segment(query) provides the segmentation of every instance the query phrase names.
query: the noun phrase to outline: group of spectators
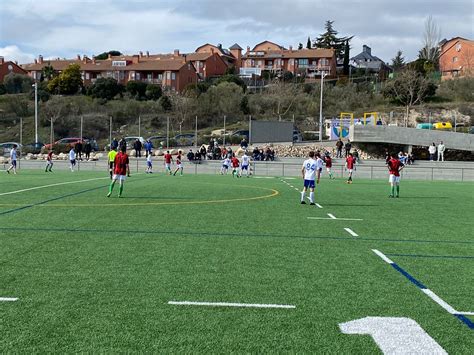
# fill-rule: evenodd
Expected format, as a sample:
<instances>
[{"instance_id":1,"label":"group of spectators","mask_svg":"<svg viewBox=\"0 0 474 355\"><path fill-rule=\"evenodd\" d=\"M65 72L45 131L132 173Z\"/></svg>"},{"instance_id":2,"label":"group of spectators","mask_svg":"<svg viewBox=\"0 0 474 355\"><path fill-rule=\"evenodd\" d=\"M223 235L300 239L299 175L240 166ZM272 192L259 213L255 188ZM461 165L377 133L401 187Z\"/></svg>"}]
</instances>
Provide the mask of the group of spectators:
<instances>
[{"instance_id":1,"label":"group of spectators","mask_svg":"<svg viewBox=\"0 0 474 355\"><path fill-rule=\"evenodd\" d=\"M84 154L84 158L87 160L91 159L90 158L90 154L92 151L92 146L89 140L86 140L84 144L80 141L77 142L74 147L77 157L77 159L82 161L83 159L83 152Z\"/></svg>"},{"instance_id":2,"label":"group of spectators","mask_svg":"<svg viewBox=\"0 0 474 355\"><path fill-rule=\"evenodd\" d=\"M343 148L345 151L345 155L344 157L348 157L349 153L351 153L352 145L349 139L347 141L345 145L340 137L336 143L336 158L343 158L342 154Z\"/></svg>"},{"instance_id":3,"label":"group of spectators","mask_svg":"<svg viewBox=\"0 0 474 355\"><path fill-rule=\"evenodd\" d=\"M436 148L436 146L434 142L428 148L429 155L430 159L430 161L435 161L435 158L437 152L437 161L444 161L444 153L446 149L445 145L444 144L442 140Z\"/></svg>"},{"instance_id":4,"label":"group of spectators","mask_svg":"<svg viewBox=\"0 0 474 355\"><path fill-rule=\"evenodd\" d=\"M255 147L252 152L252 159L256 161L274 161L275 157L275 153L274 149L270 147L266 147L265 149L260 149L257 147Z\"/></svg>"}]
</instances>

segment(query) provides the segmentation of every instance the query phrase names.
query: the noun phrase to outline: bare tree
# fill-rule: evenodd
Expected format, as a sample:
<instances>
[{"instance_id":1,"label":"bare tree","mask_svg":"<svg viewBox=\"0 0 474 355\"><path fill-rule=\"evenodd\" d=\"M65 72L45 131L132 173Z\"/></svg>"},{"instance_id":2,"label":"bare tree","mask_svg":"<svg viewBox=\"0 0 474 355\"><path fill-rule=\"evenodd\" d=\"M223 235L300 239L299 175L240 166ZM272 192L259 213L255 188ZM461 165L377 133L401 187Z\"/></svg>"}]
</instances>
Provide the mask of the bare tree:
<instances>
[{"instance_id":1,"label":"bare tree","mask_svg":"<svg viewBox=\"0 0 474 355\"><path fill-rule=\"evenodd\" d=\"M273 114L277 115L281 122L282 117L286 115L292 107L295 102L299 90L297 84L291 83L287 83L277 78L272 81L267 90L267 95L271 98L273 102L273 106L272 108Z\"/></svg>"},{"instance_id":2,"label":"bare tree","mask_svg":"<svg viewBox=\"0 0 474 355\"><path fill-rule=\"evenodd\" d=\"M65 116L69 114L70 108L69 104L61 97L57 96L52 96L50 100L45 103L42 109L42 114L46 121L50 123L50 140L51 146L54 142L54 123L59 120L65 118Z\"/></svg>"},{"instance_id":3,"label":"bare tree","mask_svg":"<svg viewBox=\"0 0 474 355\"><path fill-rule=\"evenodd\" d=\"M436 22L431 15L425 20L425 26L423 34L423 38L422 42L423 46L419 53L420 58L431 62L437 64L439 59L439 44L441 37L441 30Z\"/></svg>"},{"instance_id":4,"label":"bare tree","mask_svg":"<svg viewBox=\"0 0 474 355\"><path fill-rule=\"evenodd\" d=\"M173 93L169 95L171 100L173 109L176 114L176 122L179 128L181 134L181 128L186 122L189 116L193 110L195 106L195 98L188 94L183 94Z\"/></svg>"}]
</instances>

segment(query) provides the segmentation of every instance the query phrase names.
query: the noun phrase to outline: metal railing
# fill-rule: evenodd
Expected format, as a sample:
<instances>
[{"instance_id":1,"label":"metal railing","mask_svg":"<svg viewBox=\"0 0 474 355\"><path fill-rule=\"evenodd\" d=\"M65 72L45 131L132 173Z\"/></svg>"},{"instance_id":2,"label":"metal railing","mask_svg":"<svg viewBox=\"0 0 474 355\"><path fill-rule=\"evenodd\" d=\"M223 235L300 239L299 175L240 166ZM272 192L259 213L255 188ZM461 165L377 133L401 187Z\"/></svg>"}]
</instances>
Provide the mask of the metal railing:
<instances>
[{"instance_id":1,"label":"metal railing","mask_svg":"<svg viewBox=\"0 0 474 355\"><path fill-rule=\"evenodd\" d=\"M405 167L401 174L402 179L407 180L442 181L474 181L474 168L454 167L427 167L411 165ZM301 177L301 164L297 163L279 162L266 162L254 161L251 165L251 173L256 176L291 177ZM220 160L204 160L199 163L184 161L183 164L185 174L219 174L222 165ZM388 180L388 172L386 167L382 165L370 165L366 162L363 164L357 165L353 175L354 179L384 179ZM103 171L107 174L108 168L107 163L105 159L98 161L77 161L76 170L83 171ZM43 169L46 165L46 161L31 160L18 160L18 169ZM143 172L146 168L146 163L145 158L130 158L130 168L132 172ZM339 164L333 166L332 170L333 174L336 178L346 178L348 175L344 166ZM154 173L164 173L164 166L162 158L157 158L153 161ZM53 169L64 170L69 169L69 162L64 160L55 160ZM324 167L321 175L323 179L327 177L327 173ZM9 163L2 164L3 170L8 169Z\"/></svg>"}]
</instances>

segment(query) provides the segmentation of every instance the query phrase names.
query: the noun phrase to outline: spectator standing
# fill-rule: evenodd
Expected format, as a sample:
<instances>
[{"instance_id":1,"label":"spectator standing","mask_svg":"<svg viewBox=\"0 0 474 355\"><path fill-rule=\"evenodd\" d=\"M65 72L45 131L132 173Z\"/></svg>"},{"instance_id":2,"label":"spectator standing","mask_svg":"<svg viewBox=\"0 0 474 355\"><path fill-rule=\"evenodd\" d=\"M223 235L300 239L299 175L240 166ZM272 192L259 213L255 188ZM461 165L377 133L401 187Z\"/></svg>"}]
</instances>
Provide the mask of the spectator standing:
<instances>
[{"instance_id":1,"label":"spectator standing","mask_svg":"<svg viewBox=\"0 0 474 355\"><path fill-rule=\"evenodd\" d=\"M437 161L444 161L444 158L445 146L442 140L438 146L438 156Z\"/></svg>"},{"instance_id":2,"label":"spectator standing","mask_svg":"<svg viewBox=\"0 0 474 355\"><path fill-rule=\"evenodd\" d=\"M91 141L87 141L84 146L85 159L88 160L90 159L90 154L92 150L92 146L90 142Z\"/></svg>"},{"instance_id":3,"label":"spectator standing","mask_svg":"<svg viewBox=\"0 0 474 355\"><path fill-rule=\"evenodd\" d=\"M116 138L113 138L112 142L111 143L111 150L116 149L118 149L119 143ZM123 139L122 137L121 142Z\"/></svg>"},{"instance_id":4,"label":"spectator standing","mask_svg":"<svg viewBox=\"0 0 474 355\"><path fill-rule=\"evenodd\" d=\"M194 162L195 155L192 150L191 148L187 154L187 157L188 161L192 162L193 160Z\"/></svg>"},{"instance_id":5,"label":"spectator standing","mask_svg":"<svg viewBox=\"0 0 474 355\"><path fill-rule=\"evenodd\" d=\"M75 146L75 148L77 155L78 160L81 160L82 162L82 155L83 145L81 141L78 141Z\"/></svg>"},{"instance_id":6,"label":"spectator standing","mask_svg":"<svg viewBox=\"0 0 474 355\"><path fill-rule=\"evenodd\" d=\"M248 146L248 144L245 138L243 138L240 144L240 147L244 150L246 150Z\"/></svg>"},{"instance_id":7,"label":"spectator standing","mask_svg":"<svg viewBox=\"0 0 474 355\"><path fill-rule=\"evenodd\" d=\"M136 158L141 157L141 153L142 145L141 141L138 139L137 138L133 146L135 151L135 156Z\"/></svg>"},{"instance_id":8,"label":"spectator standing","mask_svg":"<svg viewBox=\"0 0 474 355\"><path fill-rule=\"evenodd\" d=\"M432 145L430 145L428 149L430 157L430 161L434 161L435 156L436 152L436 150L437 150L434 142L433 141Z\"/></svg>"},{"instance_id":9,"label":"spectator standing","mask_svg":"<svg viewBox=\"0 0 474 355\"><path fill-rule=\"evenodd\" d=\"M200 147L200 153L202 158L206 159L206 148L204 144Z\"/></svg>"},{"instance_id":10,"label":"spectator standing","mask_svg":"<svg viewBox=\"0 0 474 355\"><path fill-rule=\"evenodd\" d=\"M148 140L144 143L144 147L146 154L147 159L148 157L148 156L152 154L152 148L153 146L150 140Z\"/></svg>"},{"instance_id":11,"label":"spectator standing","mask_svg":"<svg viewBox=\"0 0 474 355\"><path fill-rule=\"evenodd\" d=\"M336 148L337 152L336 154L336 158L342 158L342 149L344 145L340 137L336 143Z\"/></svg>"},{"instance_id":12,"label":"spectator standing","mask_svg":"<svg viewBox=\"0 0 474 355\"><path fill-rule=\"evenodd\" d=\"M350 140L348 139L347 143L345 145L345 156L346 158L350 155L349 154L351 151L352 146Z\"/></svg>"},{"instance_id":13,"label":"spectator standing","mask_svg":"<svg viewBox=\"0 0 474 355\"><path fill-rule=\"evenodd\" d=\"M115 147L121 151L123 146L125 146L125 149L127 145L125 139L122 137L118 143L117 145L113 144L114 145L112 146L117 146Z\"/></svg>"}]
</instances>

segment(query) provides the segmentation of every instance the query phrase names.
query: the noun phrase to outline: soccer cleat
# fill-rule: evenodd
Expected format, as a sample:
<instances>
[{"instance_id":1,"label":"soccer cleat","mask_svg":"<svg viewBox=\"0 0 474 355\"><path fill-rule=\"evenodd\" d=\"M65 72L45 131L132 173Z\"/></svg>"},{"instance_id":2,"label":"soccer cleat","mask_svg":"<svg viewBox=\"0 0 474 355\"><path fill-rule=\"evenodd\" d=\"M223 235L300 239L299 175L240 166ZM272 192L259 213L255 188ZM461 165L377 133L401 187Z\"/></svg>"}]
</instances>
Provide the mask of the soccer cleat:
<instances>
[{"instance_id":1,"label":"soccer cleat","mask_svg":"<svg viewBox=\"0 0 474 355\"><path fill-rule=\"evenodd\" d=\"M397 198L399 198L399 195L394 196Z\"/></svg>"},{"instance_id":2,"label":"soccer cleat","mask_svg":"<svg viewBox=\"0 0 474 355\"><path fill-rule=\"evenodd\" d=\"M313 202L311 202L310 205L315 205L315 203Z\"/></svg>"},{"instance_id":3,"label":"soccer cleat","mask_svg":"<svg viewBox=\"0 0 474 355\"><path fill-rule=\"evenodd\" d=\"M123 196L120 194L118 194L118 198L121 198Z\"/></svg>"},{"instance_id":4,"label":"soccer cleat","mask_svg":"<svg viewBox=\"0 0 474 355\"><path fill-rule=\"evenodd\" d=\"M111 195L111 192L110 191L107 195L108 199Z\"/></svg>"},{"instance_id":5,"label":"soccer cleat","mask_svg":"<svg viewBox=\"0 0 474 355\"><path fill-rule=\"evenodd\" d=\"M5 171L9 174L10 174L10 171L9 170Z\"/></svg>"},{"instance_id":6,"label":"soccer cleat","mask_svg":"<svg viewBox=\"0 0 474 355\"><path fill-rule=\"evenodd\" d=\"M391 198L395 197L392 195L387 196L390 198Z\"/></svg>"},{"instance_id":7,"label":"soccer cleat","mask_svg":"<svg viewBox=\"0 0 474 355\"><path fill-rule=\"evenodd\" d=\"M301 204L306 204L306 202L305 201L301 201Z\"/></svg>"}]
</instances>

